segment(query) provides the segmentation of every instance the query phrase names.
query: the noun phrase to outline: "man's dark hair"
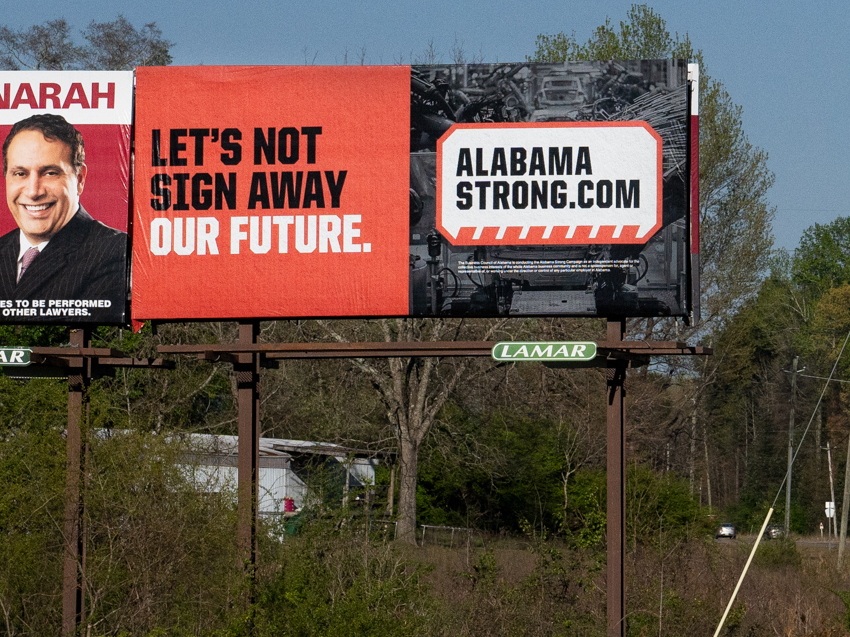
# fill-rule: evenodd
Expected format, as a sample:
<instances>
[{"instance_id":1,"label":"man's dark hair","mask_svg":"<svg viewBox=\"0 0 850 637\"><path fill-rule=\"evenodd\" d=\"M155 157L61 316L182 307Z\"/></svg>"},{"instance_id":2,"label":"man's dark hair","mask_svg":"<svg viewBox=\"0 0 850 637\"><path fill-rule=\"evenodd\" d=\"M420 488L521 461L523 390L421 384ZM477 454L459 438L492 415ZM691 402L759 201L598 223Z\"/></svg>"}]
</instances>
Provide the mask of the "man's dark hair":
<instances>
[{"instance_id":1,"label":"man's dark hair","mask_svg":"<svg viewBox=\"0 0 850 637\"><path fill-rule=\"evenodd\" d=\"M82 134L61 116L53 114L37 114L16 123L7 136L2 148L3 158L3 174L7 173L7 156L8 148L13 138L21 131L33 130L38 131L49 141L57 140L64 143L71 149L71 162L78 176L85 162L85 152Z\"/></svg>"}]
</instances>

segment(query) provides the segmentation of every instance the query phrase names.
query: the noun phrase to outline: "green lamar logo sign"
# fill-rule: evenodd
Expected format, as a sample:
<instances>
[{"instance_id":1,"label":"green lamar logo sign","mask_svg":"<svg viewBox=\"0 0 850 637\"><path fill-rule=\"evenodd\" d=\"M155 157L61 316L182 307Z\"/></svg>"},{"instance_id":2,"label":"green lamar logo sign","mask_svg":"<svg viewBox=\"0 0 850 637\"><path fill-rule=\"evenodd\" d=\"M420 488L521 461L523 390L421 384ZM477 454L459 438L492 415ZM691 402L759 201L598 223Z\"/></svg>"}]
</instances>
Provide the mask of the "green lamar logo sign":
<instances>
[{"instance_id":1,"label":"green lamar logo sign","mask_svg":"<svg viewBox=\"0 0 850 637\"><path fill-rule=\"evenodd\" d=\"M0 347L0 366L26 366L30 365L30 361L31 349L25 348L16 348Z\"/></svg>"},{"instance_id":2,"label":"green lamar logo sign","mask_svg":"<svg viewBox=\"0 0 850 637\"><path fill-rule=\"evenodd\" d=\"M595 359L597 348L596 343L592 342L502 342L495 345L492 351L492 355L495 360L502 361L589 361Z\"/></svg>"}]
</instances>

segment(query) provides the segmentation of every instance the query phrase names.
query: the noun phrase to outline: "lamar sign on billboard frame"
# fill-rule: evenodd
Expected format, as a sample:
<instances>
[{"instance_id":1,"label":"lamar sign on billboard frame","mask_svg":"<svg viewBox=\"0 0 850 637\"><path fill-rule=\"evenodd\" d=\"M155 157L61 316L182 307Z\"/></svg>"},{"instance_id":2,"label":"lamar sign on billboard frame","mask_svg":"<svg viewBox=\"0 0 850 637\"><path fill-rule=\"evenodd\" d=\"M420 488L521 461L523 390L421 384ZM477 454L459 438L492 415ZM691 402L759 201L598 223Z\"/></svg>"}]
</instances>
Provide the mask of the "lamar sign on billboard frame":
<instances>
[{"instance_id":1,"label":"lamar sign on billboard frame","mask_svg":"<svg viewBox=\"0 0 850 637\"><path fill-rule=\"evenodd\" d=\"M123 324L127 322L129 189L133 85L133 72L119 71L0 71L0 139L4 144L4 179L0 180L0 256L0 323Z\"/></svg>"},{"instance_id":2,"label":"lamar sign on billboard frame","mask_svg":"<svg viewBox=\"0 0 850 637\"><path fill-rule=\"evenodd\" d=\"M688 316L691 307L690 124L688 107L691 93L684 60L619 62L484 64L402 67L171 67L138 69L133 314L138 320L428 316Z\"/></svg>"}]
</instances>

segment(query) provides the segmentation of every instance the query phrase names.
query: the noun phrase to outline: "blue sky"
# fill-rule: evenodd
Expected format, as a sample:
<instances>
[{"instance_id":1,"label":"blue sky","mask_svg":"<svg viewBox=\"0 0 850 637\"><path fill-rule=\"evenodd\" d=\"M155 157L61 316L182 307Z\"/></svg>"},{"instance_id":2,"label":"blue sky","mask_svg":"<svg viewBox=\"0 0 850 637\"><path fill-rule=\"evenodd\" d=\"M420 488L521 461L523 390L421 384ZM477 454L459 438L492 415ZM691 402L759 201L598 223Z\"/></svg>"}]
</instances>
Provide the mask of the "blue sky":
<instances>
[{"instance_id":1,"label":"blue sky","mask_svg":"<svg viewBox=\"0 0 850 637\"><path fill-rule=\"evenodd\" d=\"M461 42L467 54L488 61L521 61L534 51L536 35L574 31L582 42L608 17L617 25L633 3L610 0L566 3L553 0L527 0L522 3L496 0L409 2L302 0L246 0L239 5L221 0L150 0L146 2L78 0L71 4L54 0L37 0L17 4L0 21L15 29L62 17L80 29L93 20L112 20L120 13L136 25L154 21L175 45L172 50L175 64L333 64L352 63L388 64L416 60L432 42L442 61L450 62L453 43ZM840 0L802 2L786 0L752 2L727 0L671 1L648 2L667 22L670 33L688 34L695 46L704 52L708 72L724 83L734 101L742 107L744 128L752 144L766 150L777 181L768 196L776 211L774 230L777 247L794 249L806 227L850 214L850 134L845 111L850 107L850 9Z\"/></svg>"}]
</instances>

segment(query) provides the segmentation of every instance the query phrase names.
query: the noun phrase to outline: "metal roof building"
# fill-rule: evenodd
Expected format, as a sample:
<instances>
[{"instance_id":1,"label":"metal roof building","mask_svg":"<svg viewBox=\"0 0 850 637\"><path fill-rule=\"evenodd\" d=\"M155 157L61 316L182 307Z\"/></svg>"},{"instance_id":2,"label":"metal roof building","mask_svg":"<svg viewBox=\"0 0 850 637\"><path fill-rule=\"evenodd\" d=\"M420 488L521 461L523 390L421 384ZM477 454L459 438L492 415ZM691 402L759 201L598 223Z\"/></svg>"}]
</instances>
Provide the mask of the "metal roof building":
<instances>
[{"instance_id":1,"label":"metal roof building","mask_svg":"<svg viewBox=\"0 0 850 637\"><path fill-rule=\"evenodd\" d=\"M259 513L264 516L284 513L287 509L285 499L291 499L296 510L328 496L328 480L333 484L333 490L345 499L350 489L367 488L375 484L375 468L379 462L375 452L328 443L260 437L258 485L259 489ZM216 492L237 488L238 436L203 434L189 434L185 439L193 450L188 461L184 466L188 476L201 491ZM325 473L322 487L314 483L317 465L324 467Z\"/></svg>"}]
</instances>

